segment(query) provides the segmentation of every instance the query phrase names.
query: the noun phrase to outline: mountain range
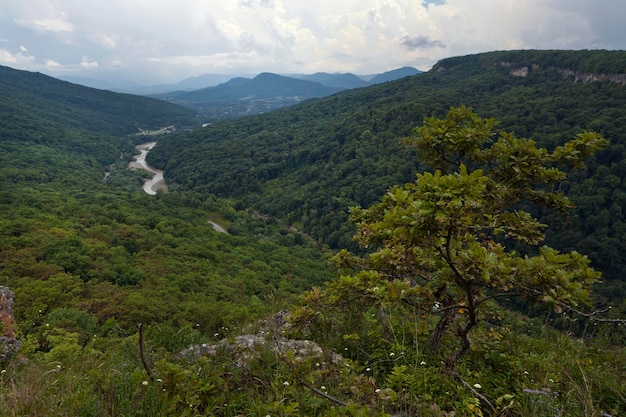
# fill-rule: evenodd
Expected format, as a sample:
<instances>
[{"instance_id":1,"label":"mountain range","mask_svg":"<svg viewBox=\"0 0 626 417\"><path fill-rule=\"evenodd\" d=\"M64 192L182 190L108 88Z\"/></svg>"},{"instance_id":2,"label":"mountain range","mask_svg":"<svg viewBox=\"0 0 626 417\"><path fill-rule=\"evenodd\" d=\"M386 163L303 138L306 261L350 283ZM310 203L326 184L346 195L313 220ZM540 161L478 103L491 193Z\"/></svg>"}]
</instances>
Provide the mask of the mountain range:
<instances>
[{"instance_id":1,"label":"mountain range","mask_svg":"<svg viewBox=\"0 0 626 417\"><path fill-rule=\"evenodd\" d=\"M176 91L152 96L195 110L199 113L203 120L207 122L266 112L293 105L307 99L325 97L347 89L365 87L417 74L421 72L411 67L405 67L399 69L376 75L366 80L353 74L340 74L318 73L310 75L300 75L286 76L270 73L262 73L252 78L237 77L218 85L192 91Z\"/></svg>"},{"instance_id":2,"label":"mountain range","mask_svg":"<svg viewBox=\"0 0 626 417\"><path fill-rule=\"evenodd\" d=\"M292 105L311 98L324 97L346 89L360 88L394 80L404 77L419 74L420 70L410 67L403 67L391 71L367 76L359 76L349 73L342 74L332 73L299 74L283 75L268 73L262 73L252 77L230 77L223 75L207 74L188 78L176 84L155 86L117 85L107 82L74 77L63 77L64 80L96 88L146 95L184 106L197 112L205 123L225 119L261 113Z\"/></svg>"},{"instance_id":3,"label":"mountain range","mask_svg":"<svg viewBox=\"0 0 626 417\"><path fill-rule=\"evenodd\" d=\"M192 91L214 86L225 83L234 78L254 78L256 75L239 74L235 75L206 73L196 76L189 77L179 82L171 84L145 85L123 81L108 81L69 75L60 76L59 79L88 87L108 90L125 93L143 95L152 95L178 91ZM420 73L421 71L411 67L402 67L396 69L377 74L363 75L357 75L350 73L327 73L323 72L312 74L277 74L287 77L312 81L331 87L346 89L362 87Z\"/></svg>"}]
</instances>

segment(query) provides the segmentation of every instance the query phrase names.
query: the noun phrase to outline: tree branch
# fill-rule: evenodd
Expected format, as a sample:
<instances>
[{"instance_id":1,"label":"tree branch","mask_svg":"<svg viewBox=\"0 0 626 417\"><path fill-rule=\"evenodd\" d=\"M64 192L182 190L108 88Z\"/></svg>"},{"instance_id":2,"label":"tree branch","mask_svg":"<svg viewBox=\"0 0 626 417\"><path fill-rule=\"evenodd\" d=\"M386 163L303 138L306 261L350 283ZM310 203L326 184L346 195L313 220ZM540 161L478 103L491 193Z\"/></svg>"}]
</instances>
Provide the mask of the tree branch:
<instances>
[{"instance_id":1,"label":"tree branch","mask_svg":"<svg viewBox=\"0 0 626 417\"><path fill-rule=\"evenodd\" d=\"M460 374L452 370L448 370L448 373L454 377L454 378L471 391L474 396L480 400L489 407L491 412L495 415L497 409L491 403L484 395L480 393L472 386L462 378Z\"/></svg>"},{"instance_id":2,"label":"tree branch","mask_svg":"<svg viewBox=\"0 0 626 417\"><path fill-rule=\"evenodd\" d=\"M144 350L144 340L143 327L143 323L138 323L139 339L139 352L141 361L146 372L148 376L153 381L155 377L145 357Z\"/></svg>"},{"instance_id":3,"label":"tree branch","mask_svg":"<svg viewBox=\"0 0 626 417\"><path fill-rule=\"evenodd\" d=\"M314 387L307 383L303 382L301 383L310 390L328 400L342 406L347 406L347 403L336 398Z\"/></svg>"}]
</instances>

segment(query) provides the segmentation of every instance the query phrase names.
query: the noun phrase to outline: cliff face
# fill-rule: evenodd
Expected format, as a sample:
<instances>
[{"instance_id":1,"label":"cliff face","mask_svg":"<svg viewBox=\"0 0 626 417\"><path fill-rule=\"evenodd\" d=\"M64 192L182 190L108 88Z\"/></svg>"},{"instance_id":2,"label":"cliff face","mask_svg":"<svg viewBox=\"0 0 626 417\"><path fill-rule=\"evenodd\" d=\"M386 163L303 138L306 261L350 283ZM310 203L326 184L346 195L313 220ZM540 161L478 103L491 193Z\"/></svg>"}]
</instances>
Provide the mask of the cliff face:
<instances>
[{"instance_id":1,"label":"cliff face","mask_svg":"<svg viewBox=\"0 0 626 417\"><path fill-rule=\"evenodd\" d=\"M560 74L565 78L573 77L575 83L580 82L585 83L601 81L607 81L624 85L626 85L626 74L590 73L581 72L566 68L552 67L548 68ZM525 77L532 71L540 68L540 66L536 64L521 66L513 66L513 64L509 62L502 62L499 64L510 69L509 74L514 76Z\"/></svg>"},{"instance_id":2,"label":"cliff face","mask_svg":"<svg viewBox=\"0 0 626 417\"><path fill-rule=\"evenodd\" d=\"M13 301L14 293L4 286L0 286L0 364L5 362L15 356L21 346L21 342L15 338L15 320L13 314Z\"/></svg>"}]
</instances>

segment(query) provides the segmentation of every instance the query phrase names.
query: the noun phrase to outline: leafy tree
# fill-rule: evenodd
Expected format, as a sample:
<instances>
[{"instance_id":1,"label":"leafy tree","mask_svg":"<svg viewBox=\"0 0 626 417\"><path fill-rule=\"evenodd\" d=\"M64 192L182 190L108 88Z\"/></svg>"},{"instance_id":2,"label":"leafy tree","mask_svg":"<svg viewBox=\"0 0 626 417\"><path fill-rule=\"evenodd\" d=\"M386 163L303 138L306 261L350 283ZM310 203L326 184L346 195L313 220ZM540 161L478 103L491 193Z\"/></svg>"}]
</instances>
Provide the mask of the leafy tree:
<instances>
[{"instance_id":1,"label":"leafy tree","mask_svg":"<svg viewBox=\"0 0 626 417\"><path fill-rule=\"evenodd\" d=\"M350 215L357 228L355 240L370 252L361 257L342 251L334 259L345 275L326 289L326 302L353 304L357 300L374 305L389 303L408 306L421 312L417 317L438 317L427 328L433 353L443 353L447 369L451 370L471 346L470 334L485 317L491 299L516 296L550 305L558 312L565 308L581 309L590 303L590 287L601 275L590 267L588 257L576 252L562 253L548 246L539 246L543 239L545 226L524 209L529 203L565 211L572 205L556 186L567 177L560 168L568 165L582 169L584 160L608 142L598 133L585 132L551 151L537 147L533 140L518 138L505 132L495 133L496 121L480 118L468 107L451 108L446 119L427 118L407 141L435 171L418 174L415 182L391 188L380 202L367 209L353 208ZM312 292L307 300L320 300L320 294ZM381 318L385 321L384 309L380 308Z\"/></svg>"}]
</instances>

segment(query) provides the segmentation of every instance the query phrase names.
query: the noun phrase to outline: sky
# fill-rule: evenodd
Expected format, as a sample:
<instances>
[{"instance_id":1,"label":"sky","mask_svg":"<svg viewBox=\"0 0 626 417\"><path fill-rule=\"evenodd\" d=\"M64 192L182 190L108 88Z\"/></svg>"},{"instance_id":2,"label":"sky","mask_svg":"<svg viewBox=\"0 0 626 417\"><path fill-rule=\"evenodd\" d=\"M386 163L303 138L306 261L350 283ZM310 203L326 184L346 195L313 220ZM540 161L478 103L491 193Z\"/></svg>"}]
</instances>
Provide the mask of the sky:
<instances>
[{"instance_id":1,"label":"sky","mask_svg":"<svg viewBox=\"0 0 626 417\"><path fill-rule=\"evenodd\" d=\"M312 74L316 72L374 74L409 65L426 72L441 58L498 50L525 49L626 49L626 0L171 0L0 0L0 64L14 68L40 72L57 77L67 75L103 80L124 80L144 85L178 82L188 77L204 74L257 74L261 72Z\"/></svg>"}]
</instances>

